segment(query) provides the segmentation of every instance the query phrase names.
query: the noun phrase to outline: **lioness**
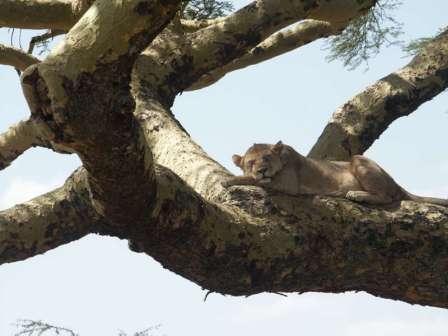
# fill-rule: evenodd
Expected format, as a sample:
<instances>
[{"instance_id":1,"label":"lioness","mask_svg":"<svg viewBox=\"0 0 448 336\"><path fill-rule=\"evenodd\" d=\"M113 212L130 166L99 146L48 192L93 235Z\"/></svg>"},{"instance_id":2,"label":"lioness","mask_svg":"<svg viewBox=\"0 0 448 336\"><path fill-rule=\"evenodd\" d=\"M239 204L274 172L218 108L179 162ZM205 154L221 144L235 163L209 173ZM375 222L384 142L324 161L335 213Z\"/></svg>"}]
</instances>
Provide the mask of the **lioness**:
<instances>
[{"instance_id":1,"label":"lioness","mask_svg":"<svg viewBox=\"0 0 448 336\"><path fill-rule=\"evenodd\" d=\"M354 155L349 162L338 161L316 160L305 157L296 152L291 146L284 145L281 141L274 145L266 144L255 144L247 150L244 156L232 155L233 162L243 170L244 175L235 177L225 182L224 186L239 185L253 185L265 187L284 193L295 195L321 195L343 197L353 201L379 205L383 205L404 200L410 200L448 206L448 200L428 197L415 196L401 188L380 166L373 161L361 155Z\"/></svg>"}]
</instances>

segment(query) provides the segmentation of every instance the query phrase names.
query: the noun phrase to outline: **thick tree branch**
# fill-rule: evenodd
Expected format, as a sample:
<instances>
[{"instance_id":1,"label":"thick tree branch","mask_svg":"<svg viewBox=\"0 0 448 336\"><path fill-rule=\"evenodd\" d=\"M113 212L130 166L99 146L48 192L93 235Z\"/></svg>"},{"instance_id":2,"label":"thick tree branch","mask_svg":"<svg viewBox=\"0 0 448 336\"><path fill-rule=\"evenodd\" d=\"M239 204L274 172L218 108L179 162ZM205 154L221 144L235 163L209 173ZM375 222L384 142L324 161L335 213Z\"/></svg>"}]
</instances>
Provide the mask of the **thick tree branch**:
<instances>
[{"instance_id":1,"label":"thick tree branch","mask_svg":"<svg viewBox=\"0 0 448 336\"><path fill-rule=\"evenodd\" d=\"M71 0L2 0L0 3L0 27L5 27L31 29L52 29L69 30L76 22L79 17L75 16L72 11Z\"/></svg>"},{"instance_id":2,"label":"thick tree branch","mask_svg":"<svg viewBox=\"0 0 448 336\"><path fill-rule=\"evenodd\" d=\"M33 64L39 63L40 61L39 59L31 55L26 53L20 49L3 45L4 44L0 44L0 64L9 65L14 67L22 71L26 69L29 66Z\"/></svg>"},{"instance_id":3,"label":"thick tree branch","mask_svg":"<svg viewBox=\"0 0 448 336\"><path fill-rule=\"evenodd\" d=\"M203 197L209 200L219 200L225 191L221 184L223 180L230 177L230 173L218 163L209 157L201 147L193 141L183 128L174 118L170 111L166 110L160 103L149 97L145 87L140 87L137 96L136 118L138 119L144 134L146 140L152 151L156 163L168 168L199 193ZM135 89L137 92L137 85Z\"/></svg>"},{"instance_id":4,"label":"thick tree branch","mask_svg":"<svg viewBox=\"0 0 448 336\"><path fill-rule=\"evenodd\" d=\"M132 67L137 56L169 22L177 10L178 1L165 1L161 2L134 0L119 1L97 0L70 31L63 42L42 63L26 72L22 77L23 85L33 116L46 120L53 133L57 135L55 142L72 149L78 154L88 172L90 189L96 209L117 225L121 225L130 218L137 223L146 217L155 194L155 186L151 152L142 139L140 128L133 115L134 105L129 86Z\"/></svg>"},{"instance_id":5,"label":"thick tree branch","mask_svg":"<svg viewBox=\"0 0 448 336\"><path fill-rule=\"evenodd\" d=\"M347 102L335 112L319 139L308 155L314 158L324 158L338 160L345 160L354 154L361 154L369 148L373 143L388 127L394 121L398 118L409 115L421 105L445 90L448 86L448 31L444 31L430 43L404 68L383 78Z\"/></svg>"},{"instance_id":6,"label":"thick tree branch","mask_svg":"<svg viewBox=\"0 0 448 336\"><path fill-rule=\"evenodd\" d=\"M448 210L441 207L404 202L399 206L386 209L367 208L346 200L317 197L285 197L278 195L268 196L259 188L231 188L228 201L218 205L206 201L166 168L158 167L156 171L159 197L145 225L134 227L132 222L117 231L98 217L89 201L86 172L81 169L68 180L65 187L9 210L0 213L0 262L5 263L28 258L93 232L115 235L132 240L133 246L155 258L166 267L210 290L231 295L250 295L261 292L303 292L307 291L340 292L351 290L362 290L381 297L441 307L448 307L446 279L448 251Z\"/></svg>"},{"instance_id":7,"label":"thick tree branch","mask_svg":"<svg viewBox=\"0 0 448 336\"><path fill-rule=\"evenodd\" d=\"M30 201L0 212L0 264L21 260L40 254L80 238L90 233L98 232L100 226L104 225L103 221L96 213L90 202L88 187L85 171L79 168L67 181L64 186Z\"/></svg>"},{"instance_id":8,"label":"thick tree branch","mask_svg":"<svg viewBox=\"0 0 448 336\"><path fill-rule=\"evenodd\" d=\"M183 181L169 171L160 167L157 171L159 198L149 221L151 225L142 226L132 239L135 247L160 261L163 266L183 276L212 291L235 295L250 295L262 292L300 292L313 291L324 292L365 291L377 296L439 307L448 307L448 289L446 275L448 268L448 209L436 206L407 202L385 209L375 209L359 205L346 200L317 197L286 197L278 195L267 196L258 188L231 188L228 200L216 205L206 201L185 185Z\"/></svg>"},{"instance_id":9,"label":"thick tree branch","mask_svg":"<svg viewBox=\"0 0 448 336\"><path fill-rule=\"evenodd\" d=\"M248 66L257 64L275 57L300 47L320 38L331 36L336 33L335 29L328 22L313 20L305 20L294 27L274 34L269 37L241 57L207 74L203 75L200 79L187 89L188 91L200 89L211 85L219 80L228 73L237 70L242 69Z\"/></svg>"},{"instance_id":10,"label":"thick tree branch","mask_svg":"<svg viewBox=\"0 0 448 336\"><path fill-rule=\"evenodd\" d=\"M30 119L25 121L21 121L15 125L10 127L7 131L0 135L0 170L5 168L11 164L15 159L28 149L38 146L45 147L51 147L50 143L50 139L52 136L49 130L43 122L39 122L36 120Z\"/></svg>"}]
</instances>

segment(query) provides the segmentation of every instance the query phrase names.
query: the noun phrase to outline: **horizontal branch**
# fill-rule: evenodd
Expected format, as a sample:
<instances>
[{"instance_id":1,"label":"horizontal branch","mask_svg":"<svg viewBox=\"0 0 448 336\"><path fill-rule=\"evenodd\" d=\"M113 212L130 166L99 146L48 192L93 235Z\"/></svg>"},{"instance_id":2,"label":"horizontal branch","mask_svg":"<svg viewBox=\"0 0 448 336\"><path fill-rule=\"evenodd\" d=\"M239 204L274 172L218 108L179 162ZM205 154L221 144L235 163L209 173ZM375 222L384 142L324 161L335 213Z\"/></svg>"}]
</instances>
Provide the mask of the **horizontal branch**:
<instances>
[{"instance_id":1,"label":"horizontal branch","mask_svg":"<svg viewBox=\"0 0 448 336\"><path fill-rule=\"evenodd\" d=\"M197 90L213 84L229 73L236 70L242 69L248 66L254 65L273 58L298 48L320 38L331 36L336 32L329 22L313 20L306 20L299 23L294 27L274 34L269 37L241 57L231 62L204 75L196 82L186 90L188 91Z\"/></svg>"},{"instance_id":2,"label":"horizontal branch","mask_svg":"<svg viewBox=\"0 0 448 336\"><path fill-rule=\"evenodd\" d=\"M39 59L19 49L12 47L6 46L0 43L0 64L12 66L22 71L26 69L29 66L33 64L39 63L40 61Z\"/></svg>"},{"instance_id":3,"label":"horizontal branch","mask_svg":"<svg viewBox=\"0 0 448 336\"><path fill-rule=\"evenodd\" d=\"M40 254L64 244L74 241L88 234L97 232L100 226L104 225L103 221L95 212L90 202L86 175L84 169L79 169L67 180L64 186L27 202L0 212L0 264L21 260Z\"/></svg>"},{"instance_id":4,"label":"horizontal branch","mask_svg":"<svg viewBox=\"0 0 448 336\"><path fill-rule=\"evenodd\" d=\"M94 232L130 239L133 247L155 258L165 267L212 291L234 295L250 295L262 292L296 292L317 291L324 292L365 291L377 296L439 307L448 307L448 288L446 284L448 249L448 209L436 206L406 202L386 209L373 209L342 199L323 197L285 197L278 195L268 195L259 188L233 187L226 192L227 199L218 205L205 200L168 169L158 165L156 169L158 198L145 224L135 227L130 220L122 229L103 222L90 203L86 170L78 170L66 183L64 187L26 203L0 213L0 263L22 260L41 253Z\"/></svg>"},{"instance_id":5,"label":"horizontal branch","mask_svg":"<svg viewBox=\"0 0 448 336\"><path fill-rule=\"evenodd\" d=\"M351 156L364 153L388 127L392 122L401 117L406 116L413 112L422 104L430 100L443 91L448 87L448 31L445 31L420 51L418 55L406 66L400 70L390 74L369 87L346 103L335 112L319 139L308 155L313 158L324 158L338 160L345 160Z\"/></svg>"}]
</instances>

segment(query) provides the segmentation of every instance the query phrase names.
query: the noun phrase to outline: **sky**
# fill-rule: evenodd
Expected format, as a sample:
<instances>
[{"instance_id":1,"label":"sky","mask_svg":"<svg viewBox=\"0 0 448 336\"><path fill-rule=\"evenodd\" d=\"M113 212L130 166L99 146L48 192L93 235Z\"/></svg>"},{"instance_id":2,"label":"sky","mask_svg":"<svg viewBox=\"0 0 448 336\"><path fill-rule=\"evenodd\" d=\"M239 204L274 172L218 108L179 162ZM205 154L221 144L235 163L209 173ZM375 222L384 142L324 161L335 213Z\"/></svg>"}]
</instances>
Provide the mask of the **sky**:
<instances>
[{"instance_id":1,"label":"sky","mask_svg":"<svg viewBox=\"0 0 448 336\"><path fill-rule=\"evenodd\" d=\"M243 298L211 294L204 303L206 292L195 284L165 269L147 255L130 252L126 240L90 235L80 240L24 261L0 266L0 335L12 335L16 329L13 323L18 319L33 319L71 328L82 336L117 335L119 330L131 333L152 326L161 325L153 334L172 336L246 335L269 336L275 334L286 336L294 335L371 336L405 335L446 336L448 331L448 311L377 298L365 293L325 294L316 293L290 294L286 297L273 294L261 294ZM305 154L309 151L335 109L373 82L407 64L410 60L396 47L385 47L379 56L370 60L368 70L364 65L353 71L346 70L339 61L327 63L325 43L317 42L267 62L232 73L211 87L178 96L173 111L195 140L211 155L233 172L239 173L230 160L233 153L243 153L252 143L272 143L281 140ZM405 189L417 194L448 197L448 159L446 153L446 132L448 121L448 95L444 93L419 108L410 116L396 121L365 154L383 166ZM81 162L74 156L63 156L41 148L27 152L0 174L0 209L4 209L59 186ZM447 23L448 2L444 0L406 1L395 14L396 19L404 23L404 40L432 35ZM19 86L18 76L11 68L0 65L0 132L29 114ZM10 43L10 32L0 28L0 42ZM23 31L21 44L25 47L32 32ZM15 31L13 39L17 47L19 31Z\"/></svg>"}]
</instances>

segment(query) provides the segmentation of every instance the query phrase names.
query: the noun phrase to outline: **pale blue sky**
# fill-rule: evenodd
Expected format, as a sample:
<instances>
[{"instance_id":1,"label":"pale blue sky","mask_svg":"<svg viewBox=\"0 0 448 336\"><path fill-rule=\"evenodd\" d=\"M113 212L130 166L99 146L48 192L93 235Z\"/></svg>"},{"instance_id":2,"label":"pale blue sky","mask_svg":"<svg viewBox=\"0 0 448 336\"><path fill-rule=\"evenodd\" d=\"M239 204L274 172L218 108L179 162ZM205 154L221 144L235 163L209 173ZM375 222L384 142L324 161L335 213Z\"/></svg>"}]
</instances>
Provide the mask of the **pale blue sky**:
<instances>
[{"instance_id":1,"label":"pale blue sky","mask_svg":"<svg viewBox=\"0 0 448 336\"><path fill-rule=\"evenodd\" d=\"M292 294L287 298L271 294L256 295L247 299L212 295L203 303L205 292L196 285L166 270L147 256L130 252L125 241L93 235L23 262L0 266L0 335L12 335L14 328L10 324L19 318L39 319L76 329L82 336L113 335L120 329L130 332L161 323L161 335L255 335L260 336L281 335L384 336L393 335L446 336L448 331L448 312L440 309L416 306L375 298L364 293L335 295L310 293L301 295ZM231 74L212 87L193 93L185 93L176 100L174 111L191 135L216 159L235 172L230 160L232 153L241 153L254 142L274 142L280 139L304 153L310 149L334 110L348 99L374 81L406 64L409 60L395 47L386 48L378 57L370 61L370 70L364 73L364 68L349 72L339 62L327 63L322 43L316 43L270 61ZM448 95L443 94L419 108L417 112L394 123L367 153L387 170L406 188L412 192L446 197L448 193L448 159L446 153L448 114ZM59 186L79 163L75 157L63 156L44 150L34 150L26 153L5 171L0 172L0 209ZM406 39L430 35L447 24L448 2L444 0L405 1L395 17L405 23ZM9 67L0 66L0 131L29 114L19 88L17 74ZM4 29L0 29L0 41L9 42L9 33ZM27 43L27 33L23 31L23 46Z\"/></svg>"}]
</instances>

